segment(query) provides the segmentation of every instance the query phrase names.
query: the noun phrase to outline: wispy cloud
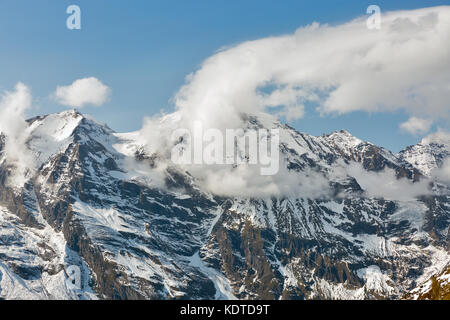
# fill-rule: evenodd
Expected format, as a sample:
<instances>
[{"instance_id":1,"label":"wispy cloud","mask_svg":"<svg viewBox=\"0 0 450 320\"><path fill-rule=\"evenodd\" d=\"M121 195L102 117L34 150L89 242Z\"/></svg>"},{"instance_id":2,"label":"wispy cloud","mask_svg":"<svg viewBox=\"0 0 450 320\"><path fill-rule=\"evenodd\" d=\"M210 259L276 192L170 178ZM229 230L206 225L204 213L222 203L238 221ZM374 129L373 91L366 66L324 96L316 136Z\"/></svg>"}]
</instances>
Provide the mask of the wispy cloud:
<instances>
[{"instance_id":1,"label":"wispy cloud","mask_svg":"<svg viewBox=\"0 0 450 320\"><path fill-rule=\"evenodd\" d=\"M437 179L439 181L445 183L449 186L450 186L450 159L448 159L443 163L442 167L435 169L432 173L433 177Z\"/></svg>"},{"instance_id":2,"label":"wispy cloud","mask_svg":"<svg viewBox=\"0 0 450 320\"><path fill-rule=\"evenodd\" d=\"M401 124L400 123L400 128L404 131L414 135L427 133L430 129L433 122L432 120L419 118L417 117L411 117L405 122Z\"/></svg>"},{"instance_id":3,"label":"wispy cloud","mask_svg":"<svg viewBox=\"0 0 450 320\"><path fill-rule=\"evenodd\" d=\"M430 194L429 181L428 179L423 179L419 182L413 182L405 178L398 179L394 170L387 168L383 171L377 172L368 171L363 168L361 164L352 161L345 169L346 173L355 178L367 196L392 200L407 201L412 200L420 196Z\"/></svg>"},{"instance_id":4,"label":"wispy cloud","mask_svg":"<svg viewBox=\"0 0 450 320\"><path fill-rule=\"evenodd\" d=\"M4 134L6 139L5 150L5 158L8 164L15 167L10 178L9 183L15 186L23 186L26 180L27 170L32 169L34 165L34 159L31 151L27 148L26 143L29 135L28 130L28 126L25 119L25 111L31 107L31 96L30 89L22 83L18 83L15 87L14 91L4 93L0 101L0 132Z\"/></svg>"}]
</instances>

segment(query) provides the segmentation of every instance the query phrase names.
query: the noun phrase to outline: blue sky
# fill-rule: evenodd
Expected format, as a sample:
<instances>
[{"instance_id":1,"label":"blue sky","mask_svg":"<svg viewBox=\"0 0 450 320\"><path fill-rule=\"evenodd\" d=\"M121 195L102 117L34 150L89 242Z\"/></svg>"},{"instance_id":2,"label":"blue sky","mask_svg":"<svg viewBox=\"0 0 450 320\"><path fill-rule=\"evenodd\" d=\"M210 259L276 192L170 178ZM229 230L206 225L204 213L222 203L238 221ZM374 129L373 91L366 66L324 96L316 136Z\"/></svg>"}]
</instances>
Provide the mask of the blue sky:
<instances>
[{"instance_id":1,"label":"blue sky","mask_svg":"<svg viewBox=\"0 0 450 320\"><path fill-rule=\"evenodd\" d=\"M169 0L159 1L139 0L127 1L105 0L35 0L1 0L0 5L0 91L11 90L16 82L21 81L31 87L34 99L34 107L30 115L50 113L67 109L49 99L49 94L54 91L57 85L69 85L76 79L93 76L98 78L112 89L111 101L99 108L89 106L82 110L120 132L140 129L143 117L155 115L161 110L168 112L174 110L170 100L184 82L185 76L198 68L201 62L221 47L268 36L292 33L299 27L315 22L337 24L365 14L366 8L371 4L378 4L383 11L418 8L446 4L450 1L420 1L416 0L394 1L326 1L208 0ZM416 143L420 138L401 132L397 125L408 119L408 115L401 113L375 113L357 112L340 116L321 116L311 108L306 110L306 117L291 124L301 131L316 135L344 128L361 138L397 151L408 145ZM66 26L66 7L71 4L80 5L82 12L82 30L68 30Z\"/></svg>"}]
</instances>

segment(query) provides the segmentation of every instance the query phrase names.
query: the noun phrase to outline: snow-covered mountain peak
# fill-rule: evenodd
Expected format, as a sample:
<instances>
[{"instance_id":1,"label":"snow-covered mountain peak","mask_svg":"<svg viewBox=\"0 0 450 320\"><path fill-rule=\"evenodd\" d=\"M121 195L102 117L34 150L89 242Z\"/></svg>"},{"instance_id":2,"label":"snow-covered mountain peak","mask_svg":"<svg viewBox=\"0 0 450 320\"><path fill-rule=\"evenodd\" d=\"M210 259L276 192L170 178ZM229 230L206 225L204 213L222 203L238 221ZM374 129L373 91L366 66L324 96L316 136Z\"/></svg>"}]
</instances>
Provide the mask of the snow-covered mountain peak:
<instances>
[{"instance_id":1,"label":"snow-covered mountain peak","mask_svg":"<svg viewBox=\"0 0 450 320\"><path fill-rule=\"evenodd\" d=\"M57 141L61 141L67 138L72 134L74 129L79 125L84 116L80 113L75 110L70 110L59 113L38 117L33 118L29 120L30 126L29 130L30 130L32 136L50 136Z\"/></svg>"},{"instance_id":2,"label":"snow-covered mountain peak","mask_svg":"<svg viewBox=\"0 0 450 320\"><path fill-rule=\"evenodd\" d=\"M322 136L331 143L331 144L340 149L346 153L351 153L360 145L364 143L365 142L361 140L352 135L351 133L346 130L342 130L338 131L334 131L332 134L327 135Z\"/></svg>"},{"instance_id":3,"label":"snow-covered mountain peak","mask_svg":"<svg viewBox=\"0 0 450 320\"><path fill-rule=\"evenodd\" d=\"M441 168L444 163L450 156L450 134L439 132L424 138L419 144L407 147L407 148L399 153L398 157L403 159L408 162L427 176L431 175L434 170Z\"/></svg>"},{"instance_id":4,"label":"snow-covered mountain peak","mask_svg":"<svg viewBox=\"0 0 450 320\"><path fill-rule=\"evenodd\" d=\"M358 146L363 143L363 141L352 135L352 134L345 130L339 130L341 131L336 131L330 134L325 136L326 138L337 146L341 149L347 150L356 148Z\"/></svg>"},{"instance_id":5,"label":"snow-covered mountain peak","mask_svg":"<svg viewBox=\"0 0 450 320\"><path fill-rule=\"evenodd\" d=\"M72 135L74 131L79 125L84 118L81 114L74 110L37 117L28 120L29 126L29 134L28 145L34 155L36 162L36 167L40 167L45 162L53 155L64 150L72 140Z\"/></svg>"},{"instance_id":6,"label":"snow-covered mountain peak","mask_svg":"<svg viewBox=\"0 0 450 320\"><path fill-rule=\"evenodd\" d=\"M105 136L112 136L113 132L109 127L98 122L90 116L82 114L78 111L74 109L58 113L35 117L28 120L29 126L28 130L29 134L28 141L28 146L34 155L36 168L38 168L52 157L62 152L73 142L75 137L77 137L78 142L92 140L105 140Z\"/></svg>"}]
</instances>

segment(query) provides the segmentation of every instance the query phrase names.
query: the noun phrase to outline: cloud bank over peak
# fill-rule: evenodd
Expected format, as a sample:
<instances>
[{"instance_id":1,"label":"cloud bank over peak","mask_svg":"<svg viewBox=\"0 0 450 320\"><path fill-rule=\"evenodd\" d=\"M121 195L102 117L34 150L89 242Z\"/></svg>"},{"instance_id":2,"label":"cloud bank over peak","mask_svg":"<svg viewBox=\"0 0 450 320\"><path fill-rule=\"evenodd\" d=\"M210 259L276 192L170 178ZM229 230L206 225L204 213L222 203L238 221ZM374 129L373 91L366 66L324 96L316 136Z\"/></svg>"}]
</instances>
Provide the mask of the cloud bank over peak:
<instances>
[{"instance_id":1,"label":"cloud bank over peak","mask_svg":"<svg viewBox=\"0 0 450 320\"><path fill-rule=\"evenodd\" d=\"M308 107L315 106L322 115L351 113L355 111L374 112L405 112L410 118L401 128L416 135L428 132L434 122L450 120L449 102L450 98L450 5L416 10L391 12L382 14L381 30L368 30L366 22L367 16L334 26L314 24L300 28L293 34L249 41L221 50L204 61L198 70L188 76L185 84L174 97L176 121L170 117L147 119L140 133L149 148L162 154L168 153L171 145L182 138L169 140L174 127L166 124L168 118L176 122L176 127L193 131L194 123L200 121L204 129L214 128L219 130L245 128L248 124L242 114L256 114L259 118L272 119L263 122L267 130L276 121L274 115L289 121L303 117ZM279 174L262 178L251 166L239 168L198 166L188 170L206 189L218 195L237 196L249 196L292 195L292 191L318 197L325 197L331 192L327 186L327 178L313 172L300 175L291 174L282 163ZM390 197L409 200L428 192L427 182L413 184L406 180L397 180L395 174L389 171L378 174L364 173L356 167L344 168L341 176L357 176L359 180L370 181L364 188L366 193L373 196ZM384 185L387 180L390 184L381 192L379 186Z\"/></svg>"},{"instance_id":2,"label":"cloud bank over peak","mask_svg":"<svg viewBox=\"0 0 450 320\"><path fill-rule=\"evenodd\" d=\"M66 86L58 86L53 95L54 99L59 103L66 106L81 108L87 105L100 106L108 101L111 91L109 87L105 85L98 79L94 77L85 78L76 80L70 85Z\"/></svg>"},{"instance_id":3,"label":"cloud bank over peak","mask_svg":"<svg viewBox=\"0 0 450 320\"><path fill-rule=\"evenodd\" d=\"M239 121L239 114L271 110L289 120L303 117L305 103L314 102L322 114L342 114L356 111L379 112L391 112L402 110L414 117L427 119L450 118L448 103L450 97L450 6L444 6L416 10L390 12L382 15L381 30L369 30L366 26L366 17L359 18L344 24L333 26L314 24L298 29L294 34L245 42L217 53L206 60L197 71L189 76L186 83L176 95L174 103L185 119L201 120L213 127L234 127ZM427 124L410 128L414 132L425 131Z\"/></svg>"},{"instance_id":4,"label":"cloud bank over peak","mask_svg":"<svg viewBox=\"0 0 450 320\"><path fill-rule=\"evenodd\" d=\"M421 142L423 144L427 144L436 143L444 145L446 145L450 152L450 132L440 129L439 130L423 138Z\"/></svg>"}]
</instances>

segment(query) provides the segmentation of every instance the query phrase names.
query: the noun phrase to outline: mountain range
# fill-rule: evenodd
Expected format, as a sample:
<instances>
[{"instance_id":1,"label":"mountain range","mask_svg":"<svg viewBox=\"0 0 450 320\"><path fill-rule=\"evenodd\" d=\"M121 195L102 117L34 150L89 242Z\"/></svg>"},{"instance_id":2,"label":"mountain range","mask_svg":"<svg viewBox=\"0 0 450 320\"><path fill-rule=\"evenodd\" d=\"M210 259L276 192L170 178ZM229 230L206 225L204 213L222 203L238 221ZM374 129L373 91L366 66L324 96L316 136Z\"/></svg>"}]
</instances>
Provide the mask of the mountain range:
<instances>
[{"instance_id":1,"label":"mountain range","mask_svg":"<svg viewBox=\"0 0 450 320\"><path fill-rule=\"evenodd\" d=\"M172 164L167 155L145 144L138 132L121 134L75 110L27 119L26 151L32 155L33 163L17 184L17 162L9 161L8 136L0 133L0 299L437 299L450 298L450 184L441 173L450 158L450 141L443 139L427 139L396 154L386 149L361 140L344 130L321 136L304 134L275 119L259 115L245 117L246 129L276 128L280 130L280 159L288 191L269 196L219 194L206 187L196 175L185 168ZM177 114L170 114L159 120L160 125L176 128ZM80 279L73 281L72 270L77 270ZM314 197L312 189L324 191Z\"/></svg>"}]
</instances>

